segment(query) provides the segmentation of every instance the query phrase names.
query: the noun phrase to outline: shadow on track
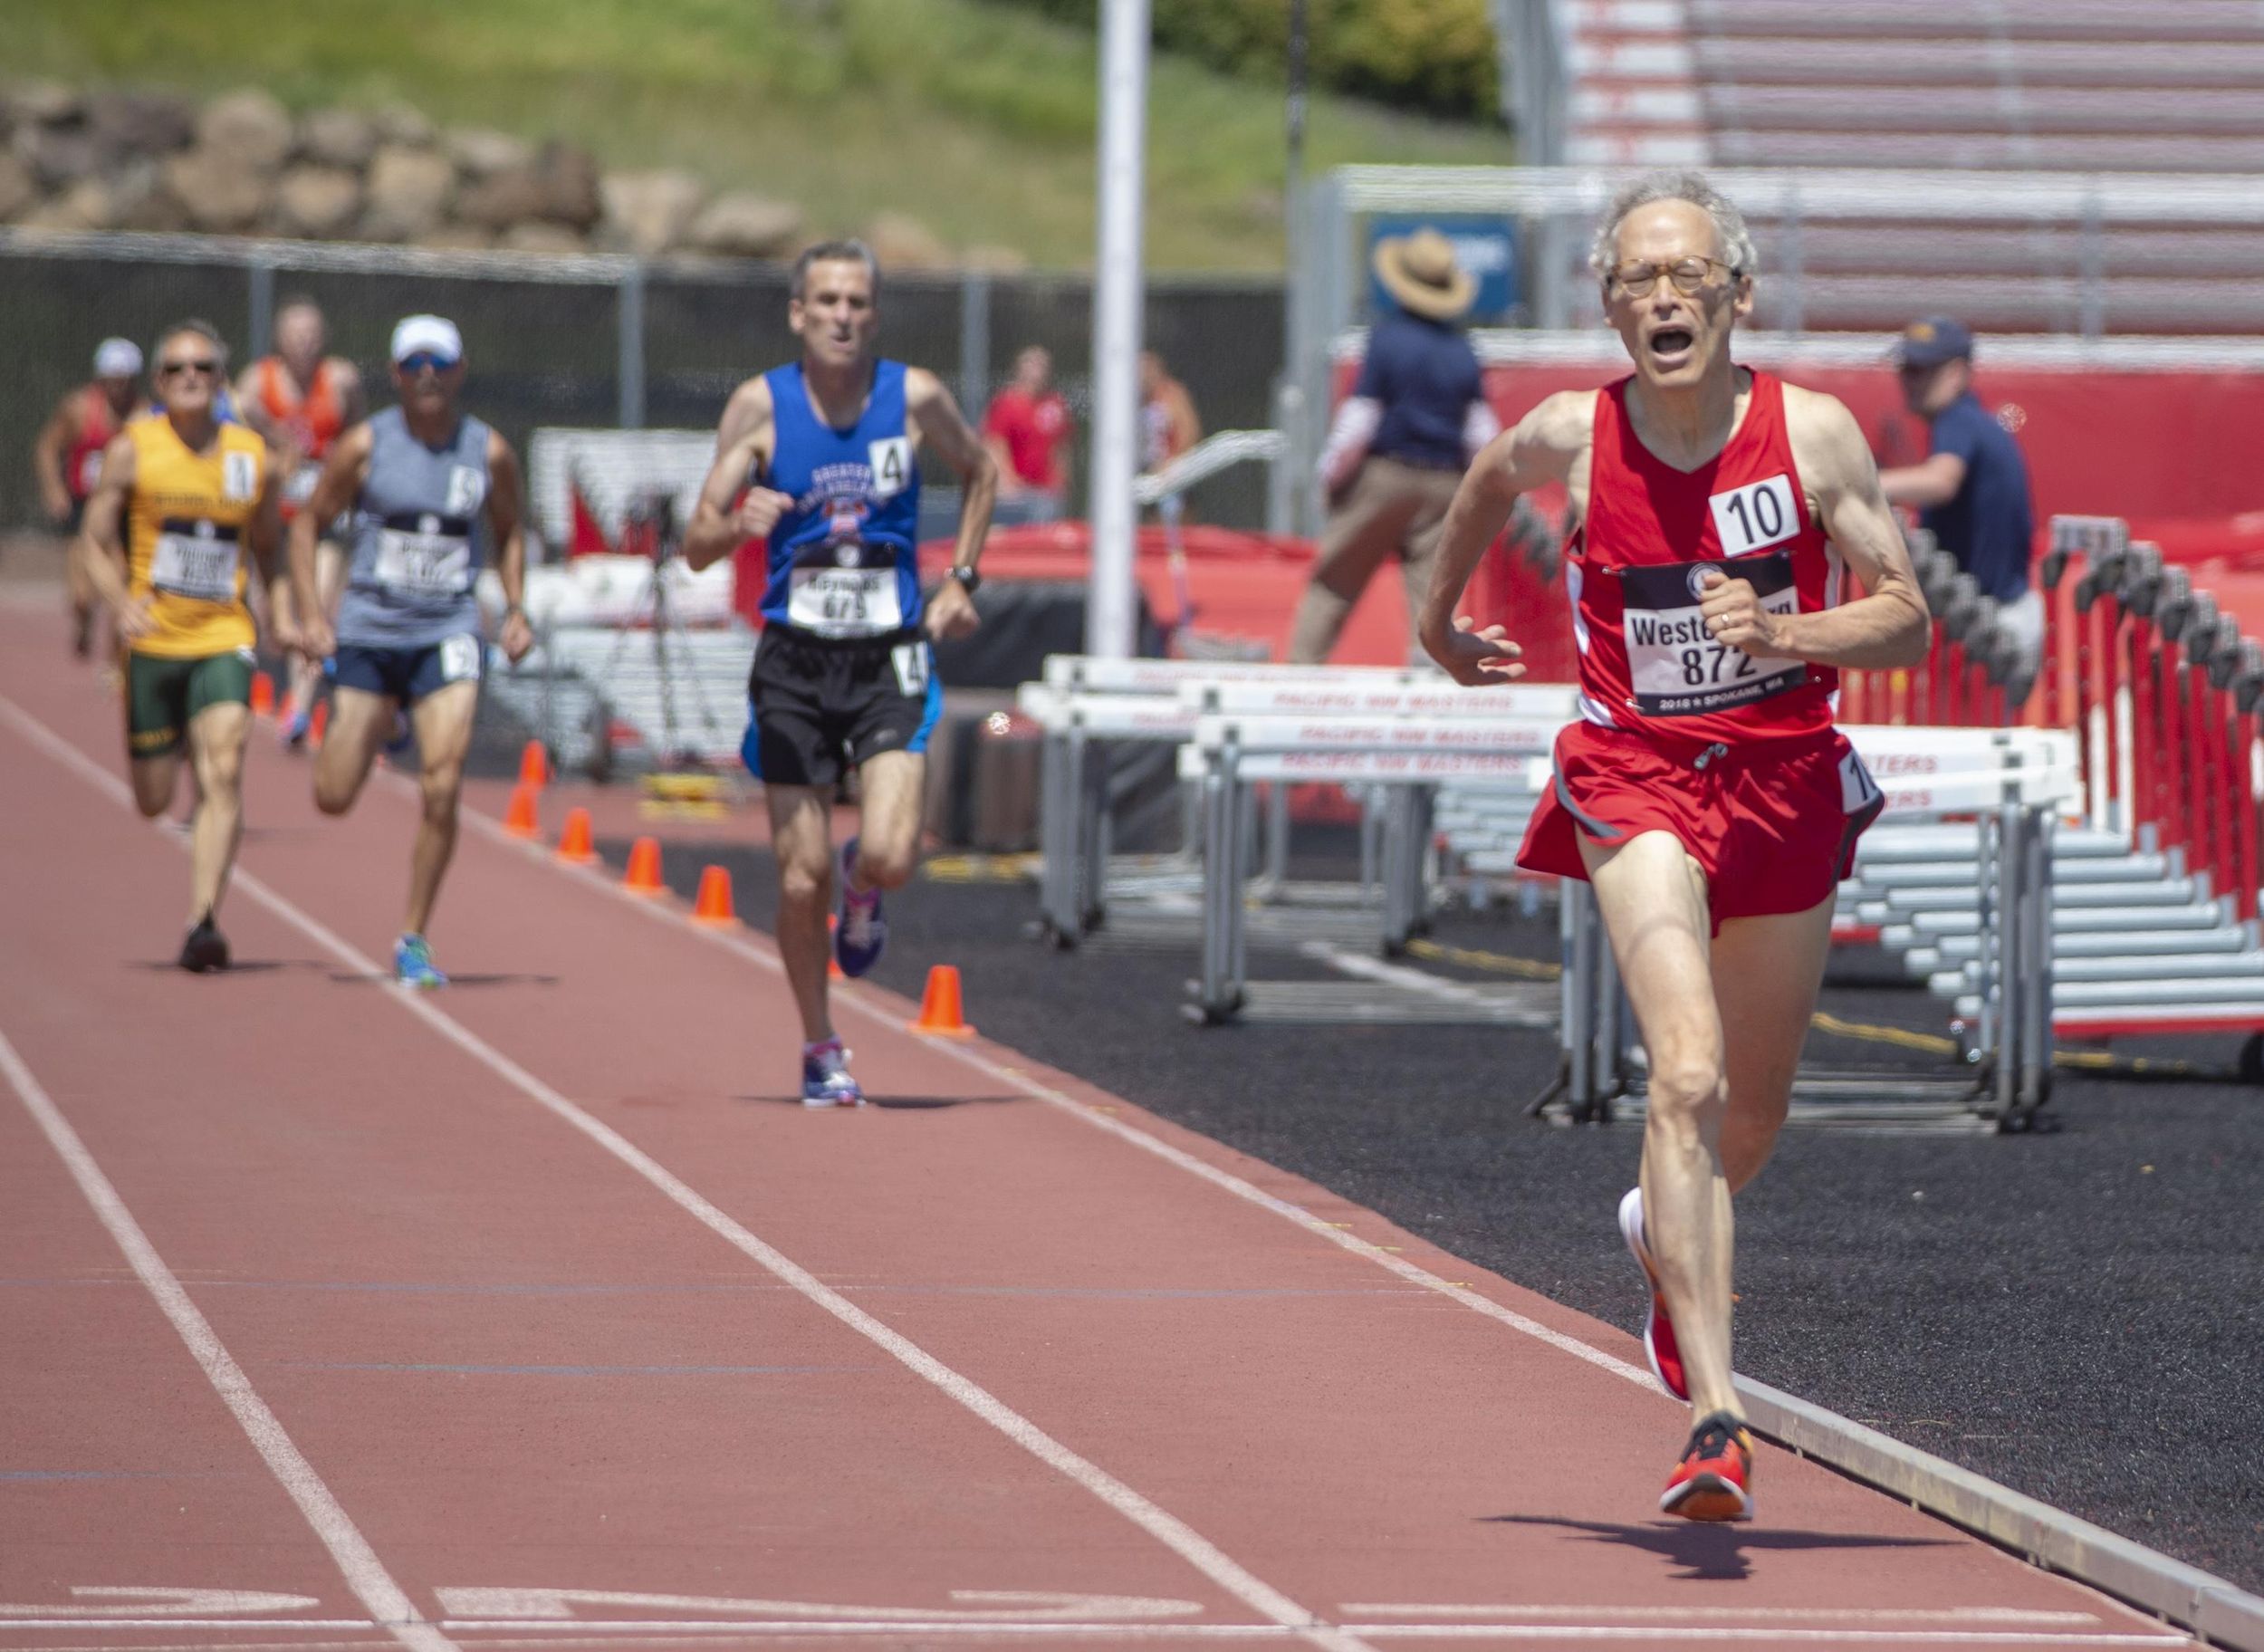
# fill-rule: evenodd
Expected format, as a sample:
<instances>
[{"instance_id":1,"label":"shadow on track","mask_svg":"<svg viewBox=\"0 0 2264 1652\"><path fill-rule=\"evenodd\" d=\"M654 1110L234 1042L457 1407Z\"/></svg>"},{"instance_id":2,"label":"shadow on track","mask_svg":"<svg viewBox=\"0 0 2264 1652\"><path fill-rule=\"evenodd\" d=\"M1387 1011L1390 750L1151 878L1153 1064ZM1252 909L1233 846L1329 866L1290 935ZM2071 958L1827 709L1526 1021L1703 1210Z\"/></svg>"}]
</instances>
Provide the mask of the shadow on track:
<instances>
[{"instance_id":1,"label":"shadow on track","mask_svg":"<svg viewBox=\"0 0 2264 1652\"><path fill-rule=\"evenodd\" d=\"M1000 1105L1024 1102L1029 1099L1013 1095L957 1096L868 1095L868 1105L883 1109L907 1110L935 1110L972 1105ZM733 1097L732 1100L742 1103L801 1107L801 1095L763 1095L745 1094Z\"/></svg>"},{"instance_id":2,"label":"shadow on track","mask_svg":"<svg viewBox=\"0 0 2264 1652\"><path fill-rule=\"evenodd\" d=\"M1789 1552L1951 1546L1949 1539L1907 1539L1780 1530L1679 1522L1634 1525L1513 1514L1482 1517L1484 1522L1554 1528L1589 1541L1655 1554L1684 1570L1674 1574L1674 1580L1735 1581L1751 1577L1750 1551L1770 1551Z\"/></svg>"},{"instance_id":3,"label":"shadow on track","mask_svg":"<svg viewBox=\"0 0 2264 1652\"><path fill-rule=\"evenodd\" d=\"M543 986L555 986L561 978L553 975L525 973L460 974L449 973L446 990L523 984ZM394 984L391 974L333 971L329 975L333 984L350 985L383 986Z\"/></svg>"}]
</instances>

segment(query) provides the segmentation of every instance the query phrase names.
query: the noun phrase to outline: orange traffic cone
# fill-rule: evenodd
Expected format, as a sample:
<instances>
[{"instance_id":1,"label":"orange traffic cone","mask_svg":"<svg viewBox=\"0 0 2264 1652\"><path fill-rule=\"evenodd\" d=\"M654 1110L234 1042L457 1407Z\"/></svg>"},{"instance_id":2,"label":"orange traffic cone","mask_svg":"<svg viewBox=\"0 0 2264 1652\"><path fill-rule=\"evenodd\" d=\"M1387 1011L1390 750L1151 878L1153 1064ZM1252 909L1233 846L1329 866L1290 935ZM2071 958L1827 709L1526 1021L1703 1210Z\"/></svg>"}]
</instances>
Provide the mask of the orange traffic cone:
<instances>
[{"instance_id":1,"label":"orange traffic cone","mask_svg":"<svg viewBox=\"0 0 2264 1652\"><path fill-rule=\"evenodd\" d=\"M588 810L583 807L575 807L569 812L557 852L560 859L571 864L586 866L594 863L596 857L592 841L592 830Z\"/></svg>"},{"instance_id":2,"label":"orange traffic cone","mask_svg":"<svg viewBox=\"0 0 2264 1652\"><path fill-rule=\"evenodd\" d=\"M838 961L838 956L834 948L838 933L839 920L838 915L830 913L828 917L828 954L827 975L830 982L843 980L847 978Z\"/></svg>"},{"instance_id":3,"label":"orange traffic cone","mask_svg":"<svg viewBox=\"0 0 2264 1652\"><path fill-rule=\"evenodd\" d=\"M274 711L275 695L273 680L265 671L254 671L251 680L249 706L252 712L255 716L267 716Z\"/></svg>"},{"instance_id":4,"label":"orange traffic cone","mask_svg":"<svg viewBox=\"0 0 2264 1652\"><path fill-rule=\"evenodd\" d=\"M314 748L320 748L323 744L326 735L329 717L329 700L319 700L314 706L311 714L309 730L309 744Z\"/></svg>"},{"instance_id":5,"label":"orange traffic cone","mask_svg":"<svg viewBox=\"0 0 2264 1652\"><path fill-rule=\"evenodd\" d=\"M547 783L552 775L547 752L541 740L529 740L523 747L518 779L521 783L539 788Z\"/></svg>"},{"instance_id":6,"label":"orange traffic cone","mask_svg":"<svg viewBox=\"0 0 2264 1652\"><path fill-rule=\"evenodd\" d=\"M704 869L698 889L692 922L713 927L733 927L737 923L734 904L731 877L727 869L711 864Z\"/></svg>"},{"instance_id":7,"label":"orange traffic cone","mask_svg":"<svg viewBox=\"0 0 2264 1652\"><path fill-rule=\"evenodd\" d=\"M932 1036L966 1038L974 1036L974 1029L963 1021L960 975L955 966L945 965L932 965L927 978L918 1019L907 1024L914 1032Z\"/></svg>"},{"instance_id":8,"label":"orange traffic cone","mask_svg":"<svg viewBox=\"0 0 2264 1652\"><path fill-rule=\"evenodd\" d=\"M523 783L515 787L512 792L504 823L504 831L513 837L531 840L539 836L538 795L535 787Z\"/></svg>"},{"instance_id":9,"label":"orange traffic cone","mask_svg":"<svg viewBox=\"0 0 2264 1652\"><path fill-rule=\"evenodd\" d=\"M636 840L632 846L622 886L628 893L642 896L655 896L663 892L660 848L657 838L646 836Z\"/></svg>"}]
</instances>

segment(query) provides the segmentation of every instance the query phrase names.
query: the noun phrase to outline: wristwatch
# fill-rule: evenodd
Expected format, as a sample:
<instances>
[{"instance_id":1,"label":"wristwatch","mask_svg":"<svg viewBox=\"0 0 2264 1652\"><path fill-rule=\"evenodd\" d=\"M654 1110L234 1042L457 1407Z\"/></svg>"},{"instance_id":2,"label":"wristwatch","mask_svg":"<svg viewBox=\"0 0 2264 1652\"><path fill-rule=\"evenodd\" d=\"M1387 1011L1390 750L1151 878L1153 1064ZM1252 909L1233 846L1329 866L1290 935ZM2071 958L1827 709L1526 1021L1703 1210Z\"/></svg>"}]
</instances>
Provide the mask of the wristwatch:
<instances>
[{"instance_id":1,"label":"wristwatch","mask_svg":"<svg viewBox=\"0 0 2264 1652\"><path fill-rule=\"evenodd\" d=\"M956 581L970 597L975 593L982 582L981 575L974 567L955 565L949 571L948 577Z\"/></svg>"}]
</instances>

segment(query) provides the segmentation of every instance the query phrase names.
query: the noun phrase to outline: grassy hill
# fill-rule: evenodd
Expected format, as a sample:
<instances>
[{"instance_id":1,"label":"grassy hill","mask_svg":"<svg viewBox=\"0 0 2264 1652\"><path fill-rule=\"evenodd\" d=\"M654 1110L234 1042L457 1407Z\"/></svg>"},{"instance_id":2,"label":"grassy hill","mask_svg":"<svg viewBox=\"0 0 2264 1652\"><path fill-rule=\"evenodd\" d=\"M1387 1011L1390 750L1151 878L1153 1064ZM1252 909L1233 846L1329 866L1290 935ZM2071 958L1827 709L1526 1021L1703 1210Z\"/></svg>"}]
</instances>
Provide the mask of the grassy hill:
<instances>
[{"instance_id":1,"label":"grassy hill","mask_svg":"<svg viewBox=\"0 0 2264 1652\"><path fill-rule=\"evenodd\" d=\"M885 208L912 213L955 245L1012 246L1044 267L1076 267L1092 261L1097 50L1091 34L990 0L37 0L11 13L7 72L77 83L143 81L206 92L259 83L290 104L412 102L439 122L568 138L591 148L609 166L683 166L722 187L751 187L802 204L815 229L852 229ZM1149 258L1156 270L1268 270L1281 267L1281 91L1159 55L1151 75ZM1414 119L1326 96L1312 104L1308 151L1316 168L1350 160L1499 164L1510 158L1501 132Z\"/></svg>"}]
</instances>

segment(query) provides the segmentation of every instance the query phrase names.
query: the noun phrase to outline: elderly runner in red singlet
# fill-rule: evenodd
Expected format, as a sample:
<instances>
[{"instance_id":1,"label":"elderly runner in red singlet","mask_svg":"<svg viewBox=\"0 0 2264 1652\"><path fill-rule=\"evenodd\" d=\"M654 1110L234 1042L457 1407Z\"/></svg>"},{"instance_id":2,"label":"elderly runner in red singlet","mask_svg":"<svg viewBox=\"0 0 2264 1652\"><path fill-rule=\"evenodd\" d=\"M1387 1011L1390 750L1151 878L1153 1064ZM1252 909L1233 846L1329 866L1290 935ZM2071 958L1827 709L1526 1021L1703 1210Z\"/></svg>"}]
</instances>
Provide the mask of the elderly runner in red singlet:
<instances>
[{"instance_id":1,"label":"elderly runner in red singlet","mask_svg":"<svg viewBox=\"0 0 2264 1652\"><path fill-rule=\"evenodd\" d=\"M86 503L98 484L104 451L126 423L147 409L140 382L144 357L130 340L114 336L101 341L93 357L94 379L63 396L34 444L34 466L44 509L53 525L68 538L76 539ZM93 587L76 555L65 559L73 652L82 658L90 656L98 603Z\"/></svg>"},{"instance_id":2,"label":"elderly runner in red singlet","mask_svg":"<svg viewBox=\"0 0 2264 1652\"><path fill-rule=\"evenodd\" d=\"M1751 306L1756 255L1739 211L1698 175L1655 175L1624 187L1600 222L1590 261L1636 372L1604 389L1553 395L1481 453L1459 487L1420 623L1425 648L1458 681L1477 686L1519 675L1518 650L1500 625L1479 630L1453 613L1473 568L1521 494L1555 481L1568 486L1578 526L1567 550L1583 712L1556 744L1556 787L1532 821L1519 863L1590 882L1643 1035L1651 1078L1639 1185L1621 1204L1621 1226L1653 1290L1645 1342L1663 1385L1692 1404L1694 1426L1660 1506L1695 1521L1750 1518L1752 1452L1731 1377L1732 1196L1760 1170L1780 1127L1822 973L1836 885L1881 796L1832 718L1838 668L1914 666L1928 648L1928 614L1858 424L1840 402L1733 364L1730 341ZM1840 602L1843 562L1869 594Z\"/></svg>"}]
</instances>

